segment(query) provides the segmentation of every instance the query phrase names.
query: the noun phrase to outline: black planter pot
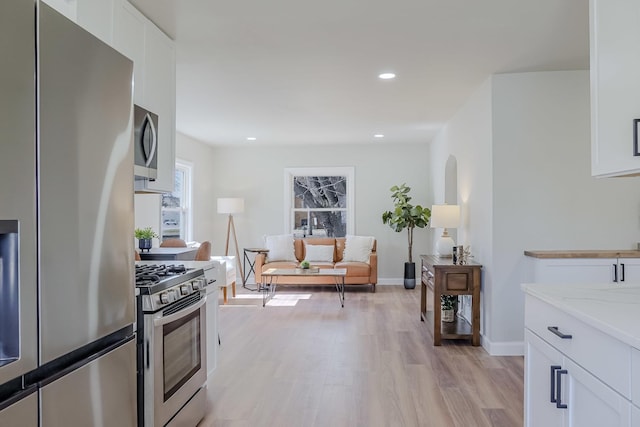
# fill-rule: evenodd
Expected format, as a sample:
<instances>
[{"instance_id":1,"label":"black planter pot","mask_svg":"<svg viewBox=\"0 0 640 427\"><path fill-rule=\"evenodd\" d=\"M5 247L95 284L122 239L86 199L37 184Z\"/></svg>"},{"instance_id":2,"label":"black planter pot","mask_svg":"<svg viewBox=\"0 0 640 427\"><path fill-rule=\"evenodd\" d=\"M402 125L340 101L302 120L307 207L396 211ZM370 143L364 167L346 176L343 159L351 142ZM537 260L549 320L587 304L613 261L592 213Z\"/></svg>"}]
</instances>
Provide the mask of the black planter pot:
<instances>
[{"instance_id":1,"label":"black planter pot","mask_svg":"<svg viewBox=\"0 0 640 427\"><path fill-rule=\"evenodd\" d=\"M416 285L415 272L415 262L405 262L404 267L404 285L405 289L414 289Z\"/></svg>"},{"instance_id":2,"label":"black planter pot","mask_svg":"<svg viewBox=\"0 0 640 427\"><path fill-rule=\"evenodd\" d=\"M139 249L142 251L146 250L148 251L152 246L152 239L139 239Z\"/></svg>"}]
</instances>

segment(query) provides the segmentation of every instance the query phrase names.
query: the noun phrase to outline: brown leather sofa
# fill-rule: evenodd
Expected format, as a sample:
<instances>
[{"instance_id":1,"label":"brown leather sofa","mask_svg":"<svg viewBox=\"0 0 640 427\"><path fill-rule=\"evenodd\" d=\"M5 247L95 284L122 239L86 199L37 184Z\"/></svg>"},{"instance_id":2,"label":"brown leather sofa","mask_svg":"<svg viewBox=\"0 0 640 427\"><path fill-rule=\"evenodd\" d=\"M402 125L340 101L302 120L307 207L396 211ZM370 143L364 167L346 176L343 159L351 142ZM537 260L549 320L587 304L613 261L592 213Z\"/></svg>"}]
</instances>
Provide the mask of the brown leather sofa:
<instances>
[{"instance_id":1,"label":"brown leather sofa","mask_svg":"<svg viewBox=\"0 0 640 427\"><path fill-rule=\"evenodd\" d=\"M377 264L376 241L374 240L368 263L354 261L342 262L346 238L311 238L309 239L294 239L294 246L296 261L268 261L268 254L260 253L255 257L255 275L256 283L262 283L262 273L268 269L273 268L285 269L298 267L300 262L305 259L305 241L310 245L334 245L333 262L317 262L311 261L311 266L316 266L320 268L334 268L347 269L347 274L345 280L345 285L371 285L374 293L377 280ZM304 276L284 276L278 278L278 284L334 284L334 278L309 275Z\"/></svg>"}]
</instances>

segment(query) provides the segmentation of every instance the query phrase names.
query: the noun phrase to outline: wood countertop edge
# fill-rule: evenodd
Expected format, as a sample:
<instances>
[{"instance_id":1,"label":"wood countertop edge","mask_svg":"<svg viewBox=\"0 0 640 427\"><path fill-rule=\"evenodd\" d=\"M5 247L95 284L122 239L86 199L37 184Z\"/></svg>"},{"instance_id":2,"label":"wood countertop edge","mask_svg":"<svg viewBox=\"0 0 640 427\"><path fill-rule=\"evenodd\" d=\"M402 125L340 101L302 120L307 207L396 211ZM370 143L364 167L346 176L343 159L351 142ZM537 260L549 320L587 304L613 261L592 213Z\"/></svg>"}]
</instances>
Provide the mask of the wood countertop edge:
<instances>
[{"instance_id":1,"label":"wood countertop edge","mask_svg":"<svg viewBox=\"0 0 640 427\"><path fill-rule=\"evenodd\" d=\"M640 258L640 250L525 250L523 255L530 257L544 259L582 258Z\"/></svg>"}]
</instances>

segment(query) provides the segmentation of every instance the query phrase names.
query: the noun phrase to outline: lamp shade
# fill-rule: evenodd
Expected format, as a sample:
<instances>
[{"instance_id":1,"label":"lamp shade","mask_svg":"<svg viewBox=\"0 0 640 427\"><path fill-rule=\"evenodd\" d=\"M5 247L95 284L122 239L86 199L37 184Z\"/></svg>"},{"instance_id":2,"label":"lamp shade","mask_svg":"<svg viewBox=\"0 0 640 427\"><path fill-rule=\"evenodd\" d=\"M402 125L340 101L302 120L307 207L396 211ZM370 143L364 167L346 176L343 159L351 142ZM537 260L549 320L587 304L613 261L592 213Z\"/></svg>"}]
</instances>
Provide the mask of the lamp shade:
<instances>
[{"instance_id":1,"label":"lamp shade","mask_svg":"<svg viewBox=\"0 0 640 427\"><path fill-rule=\"evenodd\" d=\"M460 221L460 209L459 205L432 205L430 225L431 228L458 228Z\"/></svg>"},{"instance_id":2,"label":"lamp shade","mask_svg":"<svg viewBox=\"0 0 640 427\"><path fill-rule=\"evenodd\" d=\"M220 214L229 214L242 213L244 210L244 198L217 198L217 212Z\"/></svg>"}]
</instances>

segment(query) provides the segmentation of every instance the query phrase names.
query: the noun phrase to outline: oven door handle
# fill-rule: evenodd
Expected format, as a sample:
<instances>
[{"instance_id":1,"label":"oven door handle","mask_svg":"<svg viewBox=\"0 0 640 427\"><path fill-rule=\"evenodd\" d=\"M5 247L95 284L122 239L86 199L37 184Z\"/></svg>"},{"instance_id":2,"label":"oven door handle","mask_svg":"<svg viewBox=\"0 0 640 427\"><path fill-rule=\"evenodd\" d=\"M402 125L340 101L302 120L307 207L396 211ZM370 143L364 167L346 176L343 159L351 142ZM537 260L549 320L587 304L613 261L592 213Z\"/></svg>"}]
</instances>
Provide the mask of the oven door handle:
<instances>
[{"instance_id":1,"label":"oven door handle","mask_svg":"<svg viewBox=\"0 0 640 427\"><path fill-rule=\"evenodd\" d=\"M188 307L182 310L167 316L161 317L154 319L154 326L158 327L172 322L179 319L184 316L194 312L200 309L206 302L206 294L202 299L195 304Z\"/></svg>"}]
</instances>

